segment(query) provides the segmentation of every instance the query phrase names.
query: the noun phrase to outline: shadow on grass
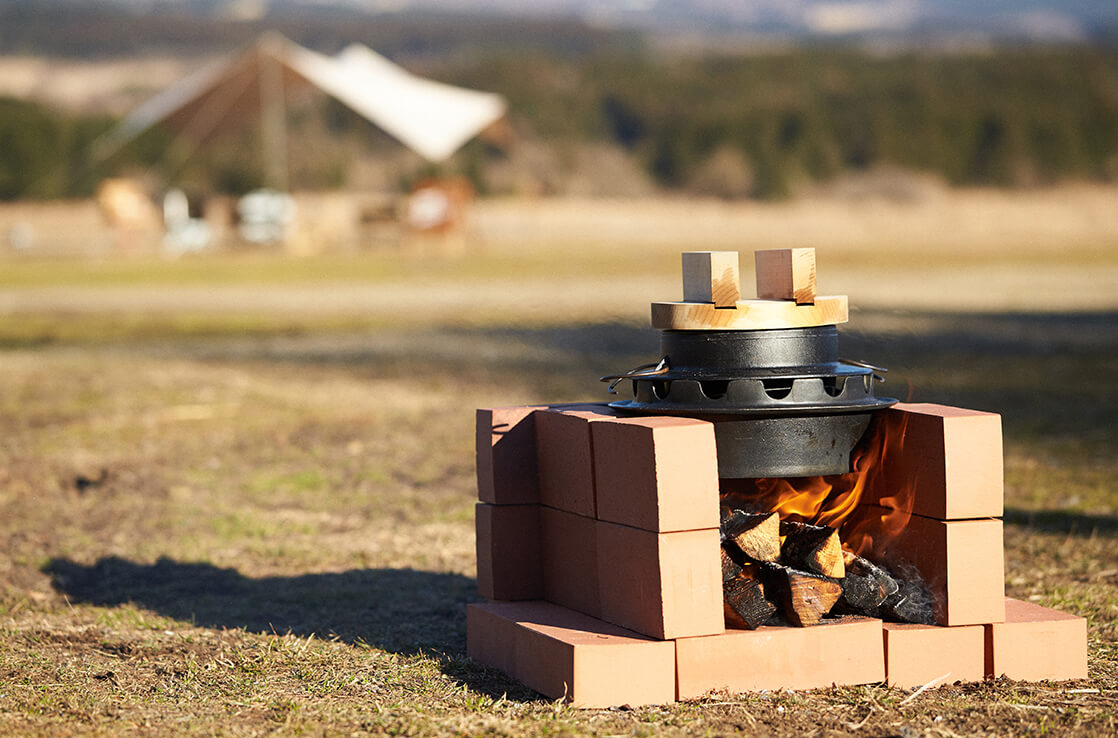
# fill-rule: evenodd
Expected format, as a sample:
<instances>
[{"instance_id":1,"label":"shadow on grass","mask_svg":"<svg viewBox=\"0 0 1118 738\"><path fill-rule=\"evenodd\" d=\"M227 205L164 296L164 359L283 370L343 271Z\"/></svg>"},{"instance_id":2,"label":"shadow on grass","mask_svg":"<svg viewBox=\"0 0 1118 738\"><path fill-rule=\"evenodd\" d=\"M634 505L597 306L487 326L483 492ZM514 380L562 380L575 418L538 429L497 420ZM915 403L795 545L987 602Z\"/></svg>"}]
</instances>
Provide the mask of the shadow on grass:
<instances>
[{"instance_id":1,"label":"shadow on grass","mask_svg":"<svg viewBox=\"0 0 1118 738\"><path fill-rule=\"evenodd\" d=\"M1031 510L1012 508L1005 508L1003 518L1006 524L1015 525L1042 532L1065 534L1069 536L1088 537L1095 536L1118 537L1118 516L1088 514L1056 510Z\"/></svg>"},{"instance_id":2,"label":"shadow on grass","mask_svg":"<svg viewBox=\"0 0 1118 738\"><path fill-rule=\"evenodd\" d=\"M465 603L476 598L476 580L458 574L428 572L409 569L366 569L288 577L249 578L230 568L222 568L206 563L183 563L163 557L153 564L141 564L117 557L106 557L89 566L66 558L52 559L42 570L51 577L53 587L72 602L108 607L130 604L179 620L210 628L240 629L261 634L292 634L304 637L336 638L351 644L364 644L402 655L426 654L436 659L445 674L489 696L531 701L539 695L494 670L481 666L466 657Z\"/></svg>"},{"instance_id":3,"label":"shadow on grass","mask_svg":"<svg viewBox=\"0 0 1118 738\"><path fill-rule=\"evenodd\" d=\"M108 607L130 604L176 619L211 628L235 628L257 633L333 637L407 655L423 652L465 652L464 603L476 597L476 580L458 574L425 572L409 569L366 569L288 577L249 578L232 568L222 568L206 563L183 563L163 557L153 564L141 564L117 557L106 557L89 566L64 558L52 559L42 570L51 577L54 588L74 602Z\"/></svg>"}]
</instances>

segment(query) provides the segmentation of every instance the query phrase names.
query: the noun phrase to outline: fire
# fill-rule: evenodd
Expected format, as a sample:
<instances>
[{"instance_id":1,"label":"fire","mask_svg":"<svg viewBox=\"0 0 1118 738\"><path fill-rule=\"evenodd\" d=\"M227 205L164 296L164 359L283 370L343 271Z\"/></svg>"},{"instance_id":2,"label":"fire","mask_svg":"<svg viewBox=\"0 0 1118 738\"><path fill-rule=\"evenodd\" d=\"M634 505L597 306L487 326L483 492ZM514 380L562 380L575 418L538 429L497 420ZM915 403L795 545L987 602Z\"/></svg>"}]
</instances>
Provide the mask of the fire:
<instances>
[{"instance_id":1,"label":"fire","mask_svg":"<svg viewBox=\"0 0 1118 738\"><path fill-rule=\"evenodd\" d=\"M852 471L846 474L796 478L775 478L723 480L722 505L753 512L778 512L781 519L839 528L844 549L880 562L885 548L906 525L911 515L913 485L889 472L890 459L898 454L904 441L907 422L903 416L882 413L875 418L866 436L853 454ZM883 507L884 511L862 505L862 501Z\"/></svg>"},{"instance_id":2,"label":"fire","mask_svg":"<svg viewBox=\"0 0 1118 738\"><path fill-rule=\"evenodd\" d=\"M850 516L840 532L845 546L855 553L875 561L886 561L888 545L905 529L912 515L915 487L912 478L899 473L903 468L897 461L906 438L907 415L882 414L882 420L877 424L875 445L879 450L879 457L868 471L867 488L872 489L871 501L879 507L865 507L857 509L855 515Z\"/></svg>"}]
</instances>

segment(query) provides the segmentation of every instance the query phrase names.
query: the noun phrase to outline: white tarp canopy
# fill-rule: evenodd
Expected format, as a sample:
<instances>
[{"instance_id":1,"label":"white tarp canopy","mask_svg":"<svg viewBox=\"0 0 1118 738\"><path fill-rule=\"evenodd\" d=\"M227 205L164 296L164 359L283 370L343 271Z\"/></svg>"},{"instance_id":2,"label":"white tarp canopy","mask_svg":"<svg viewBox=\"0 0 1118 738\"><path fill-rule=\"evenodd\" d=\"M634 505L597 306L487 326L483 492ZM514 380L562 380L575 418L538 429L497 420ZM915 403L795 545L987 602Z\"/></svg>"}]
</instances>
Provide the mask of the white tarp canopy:
<instances>
[{"instance_id":1,"label":"white tarp canopy","mask_svg":"<svg viewBox=\"0 0 1118 738\"><path fill-rule=\"evenodd\" d=\"M295 88L310 84L335 98L431 162L443 161L506 113L506 103L501 95L460 88L417 77L362 45L352 44L334 58L319 54L274 34L268 34L240 56L204 69L163 91L131 113L109 135L106 148L111 152L152 126L161 124L198 143L225 128L261 114L268 115L267 106L283 105L284 96Z\"/></svg>"}]
</instances>

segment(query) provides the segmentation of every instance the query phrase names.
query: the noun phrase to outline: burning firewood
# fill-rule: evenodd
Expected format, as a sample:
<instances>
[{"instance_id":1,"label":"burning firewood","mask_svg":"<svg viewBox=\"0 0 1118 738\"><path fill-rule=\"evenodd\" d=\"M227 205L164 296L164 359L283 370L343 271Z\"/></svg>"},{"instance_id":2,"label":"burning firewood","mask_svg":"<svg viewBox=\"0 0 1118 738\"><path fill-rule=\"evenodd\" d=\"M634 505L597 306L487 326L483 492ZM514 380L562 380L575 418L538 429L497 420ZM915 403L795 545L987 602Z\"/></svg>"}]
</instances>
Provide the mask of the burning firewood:
<instances>
[{"instance_id":1,"label":"burning firewood","mask_svg":"<svg viewBox=\"0 0 1118 738\"><path fill-rule=\"evenodd\" d=\"M743 554L754 561L776 562L781 556L780 530L781 525L778 513L762 514L753 514L736 510L722 523L722 531L727 541L732 541Z\"/></svg>"},{"instance_id":2,"label":"burning firewood","mask_svg":"<svg viewBox=\"0 0 1118 738\"><path fill-rule=\"evenodd\" d=\"M843 596L836 607L838 611L870 616L893 622L928 624L934 623L934 610L932 598L916 570L903 567L900 576L861 557L845 551L846 576L843 580Z\"/></svg>"},{"instance_id":3,"label":"burning firewood","mask_svg":"<svg viewBox=\"0 0 1118 738\"><path fill-rule=\"evenodd\" d=\"M840 581L815 574L797 570L780 564L767 563L758 565L760 570L765 589L778 606L782 614L792 625L807 626L816 624L827 614L838 601L842 594L842 585Z\"/></svg>"},{"instance_id":4,"label":"burning firewood","mask_svg":"<svg viewBox=\"0 0 1118 738\"><path fill-rule=\"evenodd\" d=\"M721 560L726 621L729 627L756 628L777 611L786 622L799 626L813 625L832 611L859 614L898 622L929 623L933 620L932 601L916 572L901 572L902 576L853 553L843 551L835 528L781 520L778 513L754 513L727 507L722 510L722 541Z\"/></svg>"},{"instance_id":5,"label":"burning firewood","mask_svg":"<svg viewBox=\"0 0 1118 738\"><path fill-rule=\"evenodd\" d=\"M776 610L775 606L766 599L764 587L753 564L746 564L734 578L723 582L725 619L728 626L736 628L755 629L766 622Z\"/></svg>"},{"instance_id":6,"label":"burning firewood","mask_svg":"<svg viewBox=\"0 0 1118 738\"><path fill-rule=\"evenodd\" d=\"M756 628L778 610L787 622L801 626L814 624L827 614L842 595L843 563L836 530L798 523L783 523L776 512L755 514L733 509L724 513L722 523L722 568L726 622L731 627ZM838 577L827 577L822 572L838 572Z\"/></svg>"},{"instance_id":7,"label":"burning firewood","mask_svg":"<svg viewBox=\"0 0 1118 738\"><path fill-rule=\"evenodd\" d=\"M849 552L843 551L845 574L842 585L843 589L842 602L847 609L866 614L872 613L885 602L888 597L897 593L899 586L896 580L881 568L864 558Z\"/></svg>"},{"instance_id":8,"label":"burning firewood","mask_svg":"<svg viewBox=\"0 0 1118 738\"><path fill-rule=\"evenodd\" d=\"M809 572L833 579L840 579L846 576L842 550L837 531L833 528L781 520L778 533L785 538L780 551L780 560L786 565L801 568Z\"/></svg>"},{"instance_id":9,"label":"burning firewood","mask_svg":"<svg viewBox=\"0 0 1118 738\"><path fill-rule=\"evenodd\" d=\"M743 558L740 553L730 550L724 544L720 550L721 559L722 581L725 583L735 578L742 572L743 566Z\"/></svg>"}]
</instances>

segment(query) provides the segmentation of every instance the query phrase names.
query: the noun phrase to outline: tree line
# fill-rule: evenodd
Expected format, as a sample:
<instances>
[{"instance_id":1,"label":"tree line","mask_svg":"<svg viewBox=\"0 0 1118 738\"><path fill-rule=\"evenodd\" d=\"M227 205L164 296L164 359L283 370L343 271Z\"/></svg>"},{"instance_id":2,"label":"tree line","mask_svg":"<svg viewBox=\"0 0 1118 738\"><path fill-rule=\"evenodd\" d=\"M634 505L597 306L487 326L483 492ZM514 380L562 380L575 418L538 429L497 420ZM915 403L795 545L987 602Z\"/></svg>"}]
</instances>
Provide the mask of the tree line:
<instances>
[{"instance_id":1,"label":"tree line","mask_svg":"<svg viewBox=\"0 0 1118 738\"><path fill-rule=\"evenodd\" d=\"M655 53L649 48L610 48L575 55L525 51L484 51L451 61L434 59L418 71L447 82L499 92L509 98L511 123L519 135L559 148L606 144L624 151L663 189L731 197L780 198L803 184L827 180L845 172L888 166L936 174L952 184L1021 187L1071 180L1118 181L1118 48L1078 47L1028 47L973 54L904 53L884 55L848 48L809 47L765 54ZM69 114L26 101L0 100L0 199L85 196L102 176L140 166L158 173L167 139L153 134L108 162L93 166L86 155L92 141L115 122L109 117ZM454 164L485 188L486 167L512 155L502 148L479 144L467 148ZM255 183L252 174L234 177L224 170L210 186L214 190L245 188ZM322 116L338 114L324 104Z\"/></svg>"},{"instance_id":2,"label":"tree line","mask_svg":"<svg viewBox=\"0 0 1118 738\"><path fill-rule=\"evenodd\" d=\"M933 173L956 185L1030 186L1068 180L1118 180L1118 53L1113 49L1032 47L977 54L874 54L848 49L811 48L763 55L613 56L590 59L510 59L495 55L466 69L446 69L455 82L501 90L532 130L552 139L594 139L612 142L633 153L661 187L687 189L696 185L709 165L730 155L747 166L752 182L748 195L781 198L799 182L825 180L845 171L890 166Z\"/></svg>"}]
</instances>

